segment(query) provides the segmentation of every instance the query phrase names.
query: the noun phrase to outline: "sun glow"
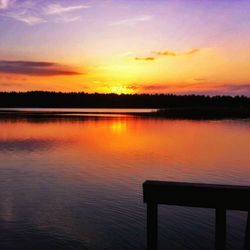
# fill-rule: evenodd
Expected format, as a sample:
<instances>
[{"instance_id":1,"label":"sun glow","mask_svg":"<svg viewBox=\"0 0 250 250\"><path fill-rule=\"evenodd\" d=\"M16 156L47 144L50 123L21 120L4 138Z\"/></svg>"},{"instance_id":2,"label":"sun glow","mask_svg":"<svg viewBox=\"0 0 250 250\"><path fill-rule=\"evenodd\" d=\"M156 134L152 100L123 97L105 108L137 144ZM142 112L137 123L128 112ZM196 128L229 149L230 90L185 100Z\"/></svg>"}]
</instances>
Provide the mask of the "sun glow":
<instances>
[{"instance_id":1,"label":"sun glow","mask_svg":"<svg viewBox=\"0 0 250 250\"><path fill-rule=\"evenodd\" d=\"M110 92L116 94L120 95L123 94L133 94L134 92L134 91L126 86L119 85L115 85L110 87Z\"/></svg>"}]
</instances>

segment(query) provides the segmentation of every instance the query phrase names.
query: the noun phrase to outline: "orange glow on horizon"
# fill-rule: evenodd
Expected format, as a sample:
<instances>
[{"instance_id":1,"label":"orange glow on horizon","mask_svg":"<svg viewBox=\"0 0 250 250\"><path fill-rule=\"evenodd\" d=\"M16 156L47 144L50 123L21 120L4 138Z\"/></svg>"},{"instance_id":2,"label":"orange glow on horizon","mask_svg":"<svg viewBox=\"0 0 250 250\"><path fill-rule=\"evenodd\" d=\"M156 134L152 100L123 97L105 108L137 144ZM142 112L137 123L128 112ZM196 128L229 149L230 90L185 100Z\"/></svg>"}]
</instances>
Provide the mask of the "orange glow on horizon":
<instances>
[{"instance_id":1,"label":"orange glow on horizon","mask_svg":"<svg viewBox=\"0 0 250 250\"><path fill-rule=\"evenodd\" d=\"M108 92L120 95L123 94L133 94L134 92L133 90L128 88L125 86L119 85L115 85L117 86L112 86L110 87L110 91Z\"/></svg>"}]
</instances>

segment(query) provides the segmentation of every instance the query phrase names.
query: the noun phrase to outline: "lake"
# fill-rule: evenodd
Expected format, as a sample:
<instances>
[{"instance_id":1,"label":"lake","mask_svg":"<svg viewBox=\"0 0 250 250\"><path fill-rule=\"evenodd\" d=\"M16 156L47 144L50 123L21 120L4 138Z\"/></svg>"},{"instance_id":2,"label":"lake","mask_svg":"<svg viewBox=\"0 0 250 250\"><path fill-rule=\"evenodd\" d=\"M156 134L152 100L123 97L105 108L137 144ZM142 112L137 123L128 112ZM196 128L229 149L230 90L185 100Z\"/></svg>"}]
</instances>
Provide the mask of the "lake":
<instances>
[{"instance_id":1,"label":"lake","mask_svg":"<svg viewBox=\"0 0 250 250\"><path fill-rule=\"evenodd\" d=\"M142 198L142 184L146 179L193 182L250 185L250 120L197 121L142 118L130 115L120 116L111 116L100 115L96 116L40 118L0 118L0 249L7 249L118 249L145 249L146 237L146 207ZM159 239L160 249L214 249L214 209L189 208L172 206L159 206ZM230 211L228 215L227 239L228 249L241 249L243 245L246 213Z\"/></svg>"}]
</instances>

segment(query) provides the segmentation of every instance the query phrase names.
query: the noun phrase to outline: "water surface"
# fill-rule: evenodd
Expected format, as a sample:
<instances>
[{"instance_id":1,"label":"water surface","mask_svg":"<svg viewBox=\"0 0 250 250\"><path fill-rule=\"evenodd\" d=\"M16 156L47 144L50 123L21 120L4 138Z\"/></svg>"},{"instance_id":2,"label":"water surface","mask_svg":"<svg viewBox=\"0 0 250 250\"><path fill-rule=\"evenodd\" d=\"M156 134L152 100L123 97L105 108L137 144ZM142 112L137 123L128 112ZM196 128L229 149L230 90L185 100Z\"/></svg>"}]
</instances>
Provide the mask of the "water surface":
<instances>
[{"instance_id":1,"label":"water surface","mask_svg":"<svg viewBox=\"0 0 250 250\"><path fill-rule=\"evenodd\" d=\"M117 114L128 113L149 113L153 111L156 111L157 109L137 108L0 108L0 112L3 111L16 111L35 112L46 112L51 113L49 112L72 113L84 113L82 114L91 113L102 113L100 114L107 113L113 113Z\"/></svg>"},{"instance_id":2,"label":"water surface","mask_svg":"<svg viewBox=\"0 0 250 250\"><path fill-rule=\"evenodd\" d=\"M118 117L90 117L43 119L0 119L0 249L145 249L146 233L146 207L142 200L142 183L147 179L228 184L242 184L250 185L250 120L220 121L194 121L139 118L128 116ZM185 208L160 206L159 217L159 238L161 249L213 249L214 239L214 209ZM246 215L244 212L228 212L228 249L240 249L242 246Z\"/></svg>"}]
</instances>

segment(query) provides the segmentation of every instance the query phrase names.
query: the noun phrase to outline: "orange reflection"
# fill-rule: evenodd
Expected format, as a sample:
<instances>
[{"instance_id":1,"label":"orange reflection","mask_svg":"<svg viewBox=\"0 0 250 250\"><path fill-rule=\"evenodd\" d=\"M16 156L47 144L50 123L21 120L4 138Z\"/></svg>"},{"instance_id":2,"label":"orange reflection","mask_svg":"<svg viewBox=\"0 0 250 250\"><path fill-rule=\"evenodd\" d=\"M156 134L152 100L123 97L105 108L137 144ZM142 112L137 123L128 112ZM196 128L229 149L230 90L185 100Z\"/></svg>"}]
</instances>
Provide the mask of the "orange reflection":
<instances>
[{"instance_id":1,"label":"orange reflection","mask_svg":"<svg viewBox=\"0 0 250 250\"><path fill-rule=\"evenodd\" d=\"M118 134L125 133L127 129L127 124L126 120L116 120L112 122L111 125L111 129L113 132Z\"/></svg>"},{"instance_id":2,"label":"orange reflection","mask_svg":"<svg viewBox=\"0 0 250 250\"><path fill-rule=\"evenodd\" d=\"M1 163L9 160L10 155L6 154L6 147L16 141L17 145L11 155L22 155L20 159L33 158L29 151L17 151L23 147L33 147L34 161L44 161L49 158L54 160L42 166L48 171L52 169L65 178L87 178L94 183L98 180L113 182L119 177L126 183L127 178L137 178L137 182L141 183L144 179L156 179L188 181L217 182L231 183L239 181L243 182L249 180L250 176L249 164L250 132L250 124L246 122L240 122L220 121L216 122L200 121L179 121L144 119L129 117L116 117L105 119L81 119L37 122L27 121L0 121L0 157Z\"/></svg>"}]
</instances>

